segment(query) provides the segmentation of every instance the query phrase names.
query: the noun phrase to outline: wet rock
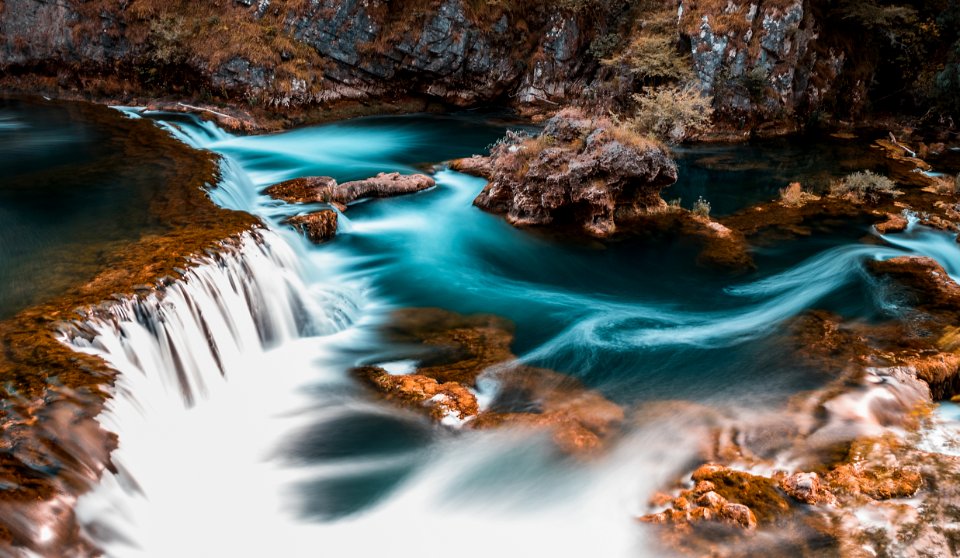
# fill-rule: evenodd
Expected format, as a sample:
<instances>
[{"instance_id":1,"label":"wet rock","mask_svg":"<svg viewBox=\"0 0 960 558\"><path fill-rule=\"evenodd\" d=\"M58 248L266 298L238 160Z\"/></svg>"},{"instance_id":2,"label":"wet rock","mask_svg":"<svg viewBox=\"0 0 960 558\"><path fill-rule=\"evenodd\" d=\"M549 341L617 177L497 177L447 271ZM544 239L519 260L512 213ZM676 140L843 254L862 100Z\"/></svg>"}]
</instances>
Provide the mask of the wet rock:
<instances>
[{"instance_id":1,"label":"wet rock","mask_svg":"<svg viewBox=\"0 0 960 558\"><path fill-rule=\"evenodd\" d=\"M374 177L362 180L343 183L335 188L332 197L332 201L346 204L359 199L368 198L381 198L418 192L435 186L434 178L421 174L406 175L394 172L395 173L380 173Z\"/></svg>"},{"instance_id":2,"label":"wet rock","mask_svg":"<svg viewBox=\"0 0 960 558\"><path fill-rule=\"evenodd\" d=\"M905 231L908 225L908 220L901 214L887 214L886 220L874 225L875 229L881 234L886 234Z\"/></svg>"},{"instance_id":3,"label":"wet rock","mask_svg":"<svg viewBox=\"0 0 960 558\"><path fill-rule=\"evenodd\" d=\"M291 203L314 203L321 202L328 203L332 201L333 191L337 184L333 178L324 176L306 177L293 179L276 184L267 188L264 193L273 198Z\"/></svg>"},{"instance_id":4,"label":"wet rock","mask_svg":"<svg viewBox=\"0 0 960 558\"><path fill-rule=\"evenodd\" d=\"M510 134L491 151L490 162L492 169L491 181L473 202L482 209L504 215L510 223L519 226L539 225L576 226L591 236L607 237L616 231L618 221L628 221L643 215L664 210L667 204L660 198L660 190L677 180L677 168L662 146L622 128L605 118L590 118L578 110L566 109L550 120L539 137L531 138L518 134Z\"/></svg>"},{"instance_id":5,"label":"wet rock","mask_svg":"<svg viewBox=\"0 0 960 558\"><path fill-rule=\"evenodd\" d=\"M493 163L490 157L475 155L471 157L456 159L450 162L450 168L456 171L489 179L492 179L494 175Z\"/></svg>"},{"instance_id":6,"label":"wet rock","mask_svg":"<svg viewBox=\"0 0 960 558\"><path fill-rule=\"evenodd\" d=\"M809 473L796 473L782 479L779 485L782 490L797 501L812 505L835 503L835 497L824 487L819 475L813 471Z\"/></svg>"},{"instance_id":7,"label":"wet rock","mask_svg":"<svg viewBox=\"0 0 960 558\"><path fill-rule=\"evenodd\" d=\"M731 523L746 530L751 530L756 528L757 524L757 519L752 510L745 505L733 503L726 503L720 509L718 516L721 519Z\"/></svg>"},{"instance_id":8,"label":"wet rock","mask_svg":"<svg viewBox=\"0 0 960 558\"><path fill-rule=\"evenodd\" d=\"M897 437L889 435L884 437L858 439L853 442L846 457L826 474L824 479L831 491L843 502L860 502L863 496L873 500L885 500L913 496L924 485L919 464L903 461L912 451L910 447Z\"/></svg>"},{"instance_id":9,"label":"wet rock","mask_svg":"<svg viewBox=\"0 0 960 558\"><path fill-rule=\"evenodd\" d=\"M693 478L698 481L708 481L714 484L716 493L732 503L739 504L747 507L761 521L770 521L790 510L790 504L784 497L778 487L776 482L771 479L724 467L702 468L695 472Z\"/></svg>"},{"instance_id":10,"label":"wet rock","mask_svg":"<svg viewBox=\"0 0 960 558\"><path fill-rule=\"evenodd\" d=\"M456 424L476 417L479 412L479 406L475 395L467 388L456 382L439 383L436 379L417 374L392 375L382 368L371 366L354 369L353 373L365 381L386 399L400 402L406 405L426 412L437 421Z\"/></svg>"},{"instance_id":11,"label":"wet rock","mask_svg":"<svg viewBox=\"0 0 960 558\"><path fill-rule=\"evenodd\" d=\"M291 217L284 222L292 226L302 234L306 235L311 242L318 244L325 242L331 239L336 235L338 224L338 215L336 211L332 210L323 210L309 214Z\"/></svg>"},{"instance_id":12,"label":"wet rock","mask_svg":"<svg viewBox=\"0 0 960 558\"><path fill-rule=\"evenodd\" d=\"M558 449L567 454L588 455L605 448L618 432L624 418L624 410L597 392L587 389L572 377L549 370L511 364L516 358L509 349L513 339L513 325L505 319L490 315L462 315L435 308L411 308L396 312L383 332L395 342L409 346L419 363L412 374L392 376L380 367L370 366L355 369L353 373L382 396L393 401L427 411L438 421L455 414L461 420L471 417L468 427L480 429L508 427L549 430ZM479 411L472 391L481 375L498 385L498 397L489 410Z\"/></svg>"},{"instance_id":13,"label":"wet rock","mask_svg":"<svg viewBox=\"0 0 960 558\"><path fill-rule=\"evenodd\" d=\"M418 192L435 186L435 182L431 177L421 174L403 175L399 173L381 173L371 178L339 184L331 177L309 177L290 180L266 188L265 193L273 198L292 203L327 203L345 205L360 199L369 198L382 198Z\"/></svg>"}]
</instances>

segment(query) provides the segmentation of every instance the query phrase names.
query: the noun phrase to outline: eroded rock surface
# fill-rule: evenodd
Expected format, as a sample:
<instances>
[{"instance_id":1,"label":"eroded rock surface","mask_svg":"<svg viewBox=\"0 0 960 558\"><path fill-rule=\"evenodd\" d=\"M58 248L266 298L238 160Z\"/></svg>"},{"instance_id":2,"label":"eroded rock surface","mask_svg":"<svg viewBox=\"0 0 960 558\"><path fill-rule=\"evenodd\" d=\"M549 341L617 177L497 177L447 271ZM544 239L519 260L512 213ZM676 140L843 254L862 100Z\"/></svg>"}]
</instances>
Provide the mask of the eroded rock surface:
<instances>
[{"instance_id":1,"label":"eroded rock surface","mask_svg":"<svg viewBox=\"0 0 960 558\"><path fill-rule=\"evenodd\" d=\"M628 221L644 215L665 210L666 206L659 191L677 180L677 168L663 146L629 131L604 118L593 119L576 110L567 109L548 121L541 135L535 138L513 134L493 148L490 157L491 175L490 182L473 203L484 210L503 215L514 225L575 225L592 236L607 237L616 231L618 221ZM472 166L482 168L478 161Z\"/></svg>"}]
</instances>

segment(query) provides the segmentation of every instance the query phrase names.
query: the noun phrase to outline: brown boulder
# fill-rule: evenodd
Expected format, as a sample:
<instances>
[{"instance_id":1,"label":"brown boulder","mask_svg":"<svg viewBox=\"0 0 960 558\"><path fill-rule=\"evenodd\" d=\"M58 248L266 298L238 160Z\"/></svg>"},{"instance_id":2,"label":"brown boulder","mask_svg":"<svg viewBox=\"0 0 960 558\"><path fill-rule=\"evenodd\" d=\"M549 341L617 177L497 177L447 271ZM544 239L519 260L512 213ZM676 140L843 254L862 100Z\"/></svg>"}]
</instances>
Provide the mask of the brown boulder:
<instances>
[{"instance_id":1,"label":"brown boulder","mask_svg":"<svg viewBox=\"0 0 960 558\"><path fill-rule=\"evenodd\" d=\"M319 244L327 241L333 238L336 234L338 226L338 216L337 212L331 209L325 209L313 213L291 217L284 221L293 227L315 244Z\"/></svg>"},{"instance_id":2,"label":"brown boulder","mask_svg":"<svg viewBox=\"0 0 960 558\"><path fill-rule=\"evenodd\" d=\"M494 147L490 155L491 181L474 201L476 207L505 216L510 223L518 226L535 225L577 226L589 235L603 237L614 234L618 221L630 220L649 213L663 211L667 204L660 197L660 190L677 180L677 168L663 146L620 126L605 118L589 118L577 109L565 109L549 121L540 136L534 138L512 133Z\"/></svg>"},{"instance_id":3,"label":"brown boulder","mask_svg":"<svg viewBox=\"0 0 960 558\"><path fill-rule=\"evenodd\" d=\"M404 175L396 173L380 173L374 177L339 184L331 177L309 177L290 180L271 186L265 190L266 195L290 203L327 203L344 205L365 198L382 198L418 192L435 186L435 182L431 177L421 174Z\"/></svg>"},{"instance_id":4,"label":"brown boulder","mask_svg":"<svg viewBox=\"0 0 960 558\"><path fill-rule=\"evenodd\" d=\"M306 177L293 179L276 184L267 188L264 193L275 199L292 203L331 203L333 196L332 192L338 183L332 178L324 176L316 177Z\"/></svg>"},{"instance_id":5,"label":"brown boulder","mask_svg":"<svg viewBox=\"0 0 960 558\"><path fill-rule=\"evenodd\" d=\"M450 168L459 172L489 179L493 179L494 173L493 164L491 158L482 156L475 155L468 158L455 159L449 162Z\"/></svg>"},{"instance_id":6,"label":"brown boulder","mask_svg":"<svg viewBox=\"0 0 960 558\"><path fill-rule=\"evenodd\" d=\"M370 366L354 369L353 373L386 399L419 409L426 409L436 421L455 415L462 420L475 416L468 426L480 429L503 427L535 428L549 430L558 449L569 454L588 454L604 448L617 432L624 418L624 410L597 392L587 389L574 378L549 370L508 364L516 358L510 349L513 338L513 324L507 320L493 315L462 315L436 308L410 308L395 312L384 333L395 342L409 346L416 351L419 364L413 374L392 376L380 367ZM499 383L499 392L512 400L525 400L522 409L505 409L494 403L495 410L480 412L473 392L478 376L489 370L490 377Z\"/></svg>"},{"instance_id":7,"label":"brown boulder","mask_svg":"<svg viewBox=\"0 0 960 558\"><path fill-rule=\"evenodd\" d=\"M824 487L818 474L813 472L807 473L799 472L784 478L780 482L780 488L790 496L796 500L804 503L814 505L834 503L836 498Z\"/></svg>"},{"instance_id":8,"label":"brown boulder","mask_svg":"<svg viewBox=\"0 0 960 558\"><path fill-rule=\"evenodd\" d=\"M336 187L333 196L333 201L346 204L359 199L368 198L382 198L418 192L435 186L434 178L421 174L406 175L395 173L380 173L374 177L361 180L343 183Z\"/></svg>"},{"instance_id":9,"label":"brown boulder","mask_svg":"<svg viewBox=\"0 0 960 558\"><path fill-rule=\"evenodd\" d=\"M878 223L874 225L875 229L881 234L885 234L904 231L908 225L907 219L901 214L896 214L888 213L885 221Z\"/></svg>"}]
</instances>

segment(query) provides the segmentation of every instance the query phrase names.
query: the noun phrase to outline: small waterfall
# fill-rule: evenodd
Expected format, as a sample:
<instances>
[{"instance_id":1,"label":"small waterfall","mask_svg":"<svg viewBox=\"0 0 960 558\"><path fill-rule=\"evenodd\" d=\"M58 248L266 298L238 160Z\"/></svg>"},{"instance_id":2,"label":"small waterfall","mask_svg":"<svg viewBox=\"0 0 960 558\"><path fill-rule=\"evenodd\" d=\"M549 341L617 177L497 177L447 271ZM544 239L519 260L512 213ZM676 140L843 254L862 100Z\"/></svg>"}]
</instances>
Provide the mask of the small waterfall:
<instances>
[{"instance_id":1,"label":"small waterfall","mask_svg":"<svg viewBox=\"0 0 960 558\"><path fill-rule=\"evenodd\" d=\"M280 426L274 419L306 405L296 399L298 390L318 369L307 364L317 357L319 344L311 340L345 330L358 311L352 296L332 292L321 298L305 287L296 253L277 233L259 229L223 245L221 250L201 258L177 281L143 297L129 298L92 310L84 322L76 322L62 330L62 341L79 351L99 356L120 372L106 411L98 419L105 428L119 435L120 445L111 458L115 472L106 474L97 488L79 499L76 510L87 535L112 556L163 555L173 547L164 540L173 524L186 533L208 513L222 514L230 498L241 492L255 507L235 507L251 521L263 522L254 508L281 510L282 472L268 460L270 447L290 425ZM192 556L205 544L187 537L173 546ZM185 496L205 492L196 502L185 502ZM237 524L224 519L224 528ZM252 478L251 486L240 488Z\"/></svg>"},{"instance_id":2,"label":"small waterfall","mask_svg":"<svg viewBox=\"0 0 960 558\"><path fill-rule=\"evenodd\" d=\"M127 299L99 312L94 319L64 332L64 341L79 350L100 356L122 373L136 372L166 379L169 390L177 389L188 405L207 393L212 373L223 377L230 370L242 369L242 359L295 338L333 332L343 328L350 320L350 309L345 307L317 307L302 281L296 256L287 245L268 230L244 234L236 245L225 245L222 251L197 262L182 279L147 297Z\"/></svg>"}]
</instances>

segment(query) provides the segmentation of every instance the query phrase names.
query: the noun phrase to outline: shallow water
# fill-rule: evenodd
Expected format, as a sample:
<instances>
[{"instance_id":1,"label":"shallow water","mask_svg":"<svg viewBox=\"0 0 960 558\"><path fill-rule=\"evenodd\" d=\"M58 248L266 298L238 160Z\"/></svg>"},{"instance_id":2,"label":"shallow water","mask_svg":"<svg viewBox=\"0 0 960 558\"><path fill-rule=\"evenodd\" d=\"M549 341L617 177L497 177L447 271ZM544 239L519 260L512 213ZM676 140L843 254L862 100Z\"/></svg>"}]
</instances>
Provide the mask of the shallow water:
<instances>
[{"instance_id":1,"label":"shallow water","mask_svg":"<svg viewBox=\"0 0 960 558\"><path fill-rule=\"evenodd\" d=\"M343 216L336 240L315 247L280 222L284 217L310 209L277 202L259 194L267 185L296 176L326 174L344 181L384 171L414 172L442 160L481 152L504 128L477 115L423 116L365 119L265 136L235 137L190 118L147 114L189 144L223 154L223 182L211 195L222 206L254 212L270 226L261 240L192 272L172 302L118 310L117 321L98 324L98 341L77 347L104 356L122 371L117 396L101 421L121 436L114 460L120 470L79 503L86 532L113 556L419 555L427 549L466 555L655 556L633 519L649 495L685 466L695 453L699 434L681 423L634 424L609 456L586 463L559 457L543 437L516 432L460 432L435 426L420 417L374 401L347 376L346 369L363 363L402 363L417 356L384 340L377 331L393 309L418 305L502 315L517 323L516 353L523 361L572 375L630 409L649 401L679 399L755 408L773 408L790 395L828 381L821 372L793 362L783 347L788 320L812 308L825 308L852 319L877 320L900 312L883 287L862 270L867 260L913 253L935 256L956 276L960 250L948 235L914 228L905 236L878 238L862 226L766 247L755 254L759 271L737 277L696 266L696 248L680 240L638 239L608 244L571 242L518 230L470 205L484 181L441 168L433 171L438 187L415 195L354 204ZM760 167L767 178L741 182L734 169L710 176L711 193L743 203L771 195L757 185L823 176L820 166L795 163L804 147L783 154L774 143L770 153L724 147L724 157ZM683 154L686 161L714 152L706 148ZM822 156L823 146L808 146L810 160ZM215 351L201 341L216 338Z\"/></svg>"},{"instance_id":2,"label":"shallow water","mask_svg":"<svg viewBox=\"0 0 960 558\"><path fill-rule=\"evenodd\" d=\"M149 216L150 201L163 186L173 162L166 157L159 146L152 151L143 150L134 158L123 147L131 142L114 118L105 120L101 111L82 104L45 102L41 100L0 97L0 272L0 319L57 294L97 273L103 264L101 251L115 242L132 240L156 228Z\"/></svg>"}]
</instances>

